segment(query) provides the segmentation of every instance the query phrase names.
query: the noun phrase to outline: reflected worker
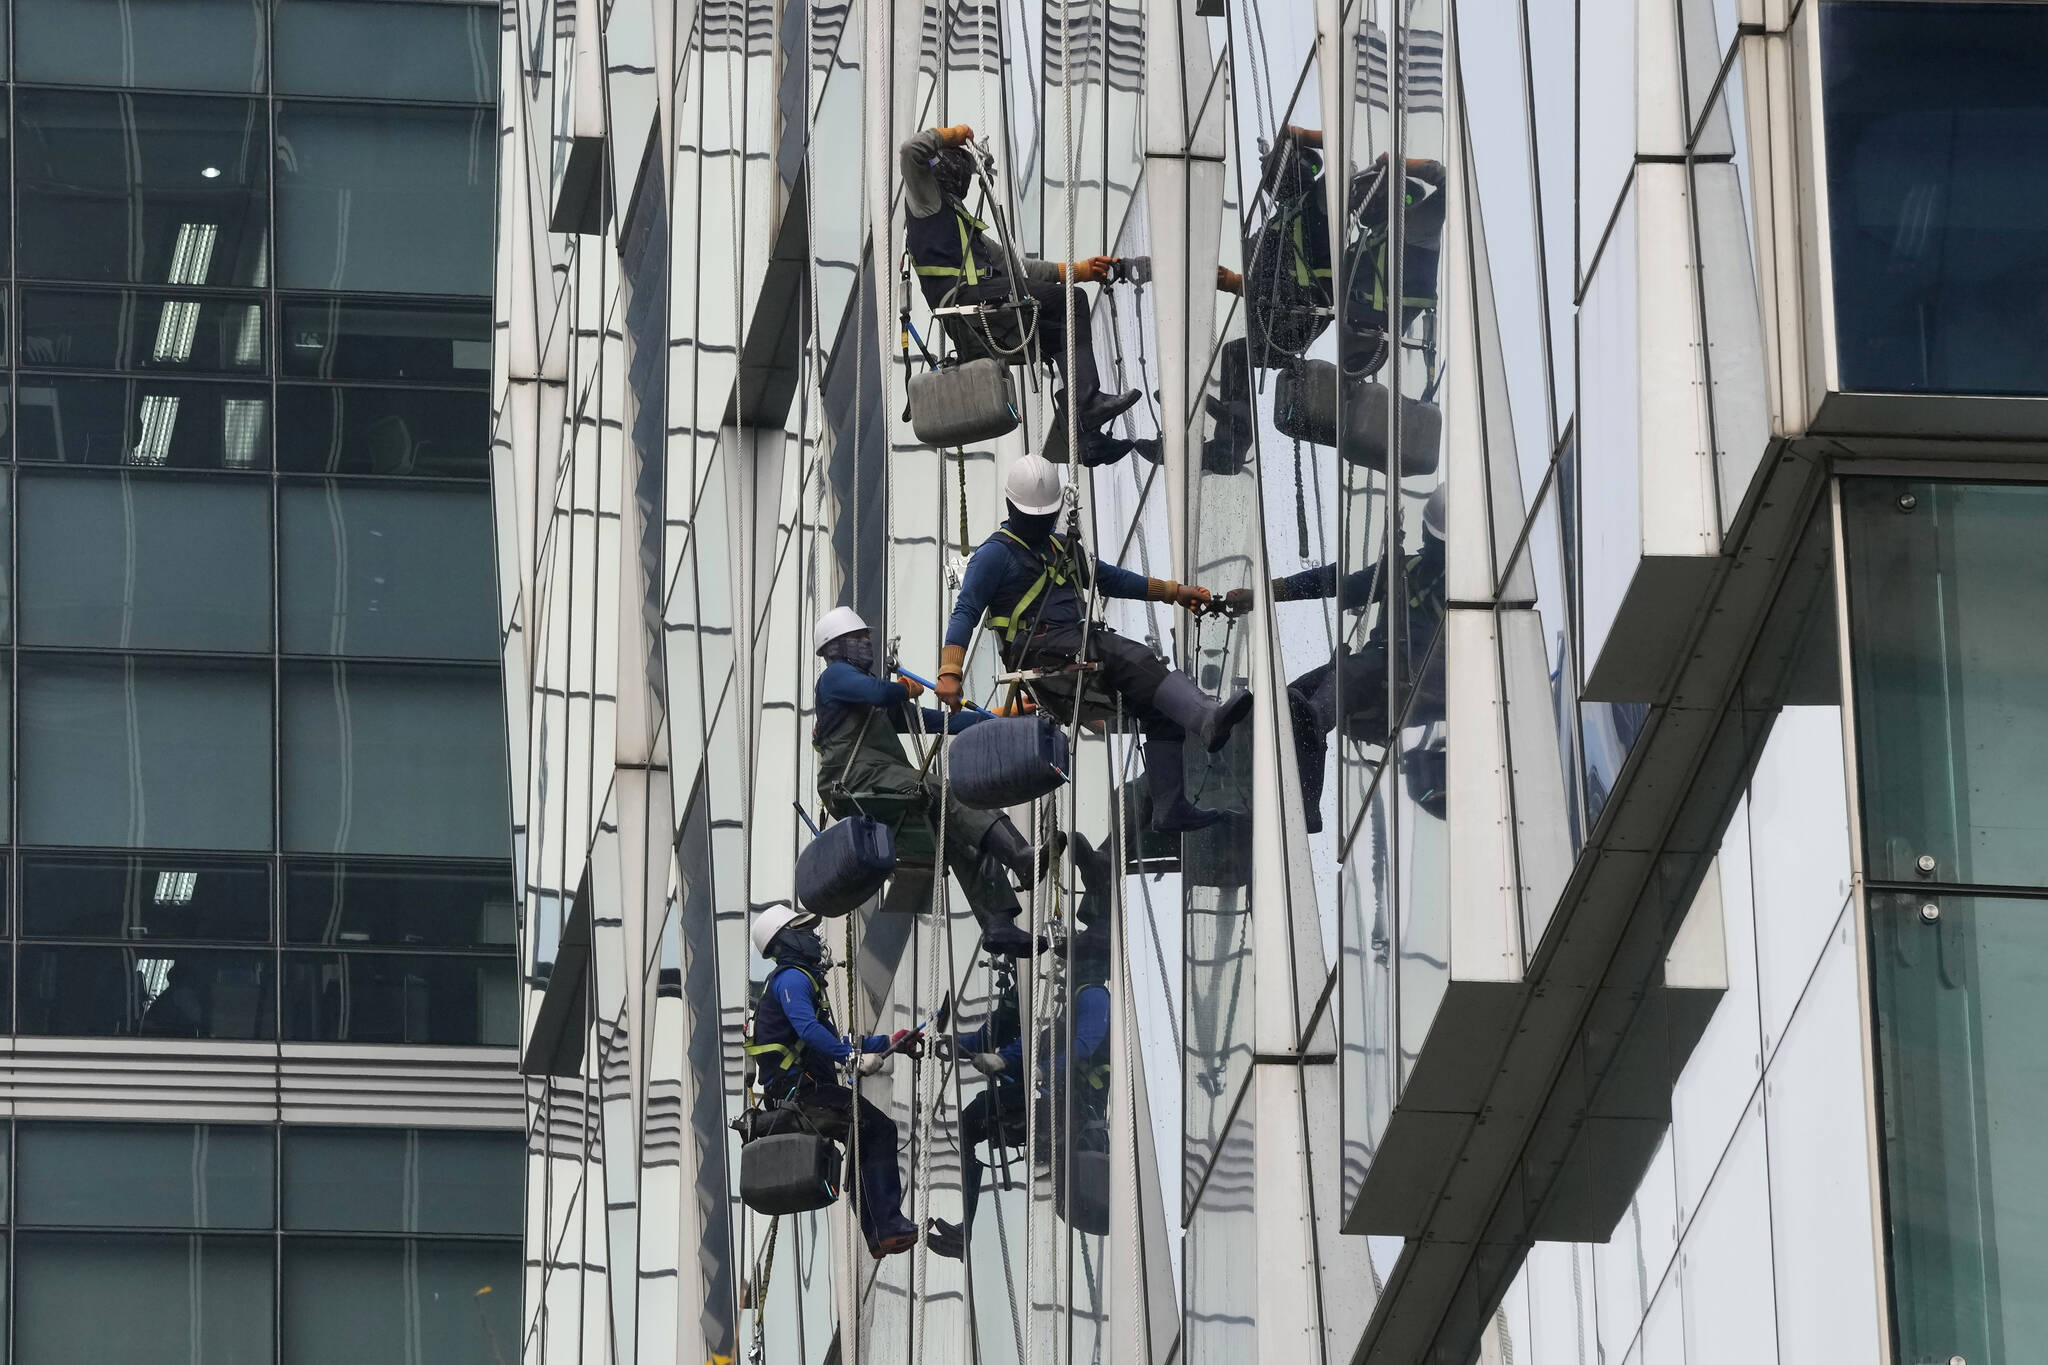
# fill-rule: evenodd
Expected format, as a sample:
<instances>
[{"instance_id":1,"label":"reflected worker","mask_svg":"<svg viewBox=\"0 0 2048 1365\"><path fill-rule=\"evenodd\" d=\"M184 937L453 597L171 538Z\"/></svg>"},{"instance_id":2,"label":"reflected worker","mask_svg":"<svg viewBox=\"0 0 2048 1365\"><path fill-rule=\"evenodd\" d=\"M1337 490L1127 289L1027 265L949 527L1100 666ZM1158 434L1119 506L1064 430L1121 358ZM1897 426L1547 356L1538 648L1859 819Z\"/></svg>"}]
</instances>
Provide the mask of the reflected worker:
<instances>
[{"instance_id":1,"label":"reflected worker","mask_svg":"<svg viewBox=\"0 0 2048 1365\"><path fill-rule=\"evenodd\" d=\"M1015 462L1005 482L1008 519L970 558L949 621L935 690L940 703L959 708L967 647L986 614L988 628L998 635L1002 661L1011 670L1061 670L1086 657L1098 670L1083 676L1088 692L1120 706L1143 732L1146 776L1153 803L1153 827L1165 833L1202 829L1220 819L1220 812L1192 804L1185 791L1183 740L1193 734L1213 753L1223 748L1236 726L1251 714L1252 696L1243 690L1222 704L1206 695L1193 678L1169 665L1146 646L1085 618L1090 582L1104 598L1168 602L1194 610L1208 607L1208 589L1144 576L1085 554L1083 546L1053 533L1064 502L1058 469L1037 455L1026 455Z\"/></svg>"},{"instance_id":2,"label":"reflected worker","mask_svg":"<svg viewBox=\"0 0 2048 1365\"><path fill-rule=\"evenodd\" d=\"M966 145L975 137L972 127L964 124L927 129L907 139L898 150L904 189L907 246L926 301L931 307L1011 302L1012 285L1004 247L965 206L975 180L977 157ZM1067 364L1066 281L1108 282L1117 258L1102 255L1064 264L1019 255L1014 286L1019 297L1036 301L1038 349L1044 362L1064 371ZM1140 400L1136 388L1114 396L1102 392L1086 291L1074 290L1073 368L1059 402L1077 401L1078 425L1085 430L1101 429ZM1065 426L1063 405L1052 420Z\"/></svg>"}]
</instances>

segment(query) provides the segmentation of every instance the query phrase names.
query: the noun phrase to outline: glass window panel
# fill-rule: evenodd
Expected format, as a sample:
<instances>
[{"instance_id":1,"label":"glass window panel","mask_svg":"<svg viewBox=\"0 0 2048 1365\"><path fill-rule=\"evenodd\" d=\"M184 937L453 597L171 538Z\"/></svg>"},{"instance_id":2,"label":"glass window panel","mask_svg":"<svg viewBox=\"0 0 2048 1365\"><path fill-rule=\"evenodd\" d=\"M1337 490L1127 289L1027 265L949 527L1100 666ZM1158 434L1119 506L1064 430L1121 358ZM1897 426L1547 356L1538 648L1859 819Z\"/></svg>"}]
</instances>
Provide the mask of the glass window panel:
<instances>
[{"instance_id":1,"label":"glass window panel","mask_svg":"<svg viewBox=\"0 0 2048 1365\"><path fill-rule=\"evenodd\" d=\"M459 865L351 862L293 859L286 869L286 940L293 943L455 947L511 947L516 939L516 912L510 870Z\"/></svg>"},{"instance_id":2,"label":"glass window panel","mask_svg":"<svg viewBox=\"0 0 2048 1365\"><path fill-rule=\"evenodd\" d=\"M488 385L491 360L491 315L487 306L390 303L359 299L285 299L283 305L281 366L284 374L295 377L466 385L481 388Z\"/></svg>"},{"instance_id":3,"label":"glass window panel","mask_svg":"<svg viewBox=\"0 0 2048 1365\"><path fill-rule=\"evenodd\" d=\"M2040 901L1938 897L1938 918L1930 923L1921 913L1924 895L1875 893L1869 908L1881 1077L1892 1286L1900 1360L2022 1358L2048 1329L2048 1189L2038 1177L2048 1150L2048 1068L2039 1042L2048 992L2048 905Z\"/></svg>"},{"instance_id":4,"label":"glass window panel","mask_svg":"<svg viewBox=\"0 0 2048 1365\"><path fill-rule=\"evenodd\" d=\"M24 585L22 634L26 643L152 649L265 651L271 644L269 490L258 484L236 481L181 481L147 477L51 475L26 476L22 482L23 517L19 550Z\"/></svg>"},{"instance_id":5,"label":"glass window panel","mask_svg":"<svg viewBox=\"0 0 2048 1365\"><path fill-rule=\"evenodd\" d=\"M270 937L270 875L263 861L210 859L176 855L129 857L83 857L29 852L22 855L22 934L36 937L185 939L267 942Z\"/></svg>"},{"instance_id":6,"label":"glass window panel","mask_svg":"<svg viewBox=\"0 0 2048 1365\"><path fill-rule=\"evenodd\" d=\"M285 653L491 660L498 658L495 567L489 492L350 485L323 482L287 485L280 490L280 641Z\"/></svg>"},{"instance_id":7,"label":"glass window panel","mask_svg":"<svg viewBox=\"0 0 2048 1365\"><path fill-rule=\"evenodd\" d=\"M493 170L498 128L492 112L287 104L278 107L279 180L276 210L282 244L279 279L283 287L380 292L489 295L493 289Z\"/></svg>"},{"instance_id":8,"label":"glass window panel","mask_svg":"<svg viewBox=\"0 0 2048 1365\"><path fill-rule=\"evenodd\" d=\"M222 1040L253 1040L274 1037L273 956L267 951L204 949L164 946L141 948L24 945L20 950L20 1033L45 1036L204 1038Z\"/></svg>"},{"instance_id":9,"label":"glass window panel","mask_svg":"<svg viewBox=\"0 0 2048 1365\"><path fill-rule=\"evenodd\" d=\"M271 846L271 727L269 670L118 660L34 659L22 665L20 787L25 794L21 837L31 843L115 847L266 849Z\"/></svg>"},{"instance_id":10,"label":"glass window panel","mask_svg":"<svg viewBox=\"0 0 2048 1365\"><path fill-rule=\"evenodd\" d=\"M1820 9L1821 54L1837 352L1842 386L1854 390L2005 394L2048 394L2048 12L2031 5L1924 3L1835 3Z\"/></svg>"},{"instance_id":11,"label":"glass window panel","mask_svg":"<svg viewBox=\"0 0 2048 1365\"><path fill-rule=\"evenodd\" d=\"M228 1365L269 1365L273 1351L273 1249L269 1238L172 1235L21 1234L16 1241L14 1360L20 1365Z\"/></svg>"},{"instance_id":12,"label":"glass window panel","mask_svg":"<svg viewBox=\"0 0 2048 1365\"><path fill-rule=\"evenodd\" d=\"M449 4L377 3L366 0L283 0L277 5L275 31L276 87L280 93L363 97L393 100L439 100L490 103L496 102L497 11L493 6Z\"/></svg>"},{"instance_id":13,"label":"glass window panel","mask_svg":"<svg viewBox=\"0 0 2048 1365\"><path fill-rule=\"evenodd\" d=\"M284 956L284 1036L286 1041L509 1046L518 1042L517 994L512 953L496 956L438 956L357 952L335 953L288 952Z\"/></svg>"},{"instance_id":14,"label":"glass window panel","mask_svg":"<svg viewBox=\"0 0 2048 1365\"><path fill-rule=\"evenodd\" d=\"M278 391L279 466L291 471L484 480L488 478L489 398L485 391L461 392L285 385Z\"/></svg>"},{"instance_id":15,"label":"glass window panel","mask_svg":"<svg viewBox=\"0 0 2048 1365\"><path fill-rule=\"evenodd\" d=\"M437 1365L498 1365L519 1341L520 1248L516 1241L435 1243L402 1240L289 1238L284 1241L282 1265L282 1357L293 1365L360 1365L365 1361L429 1361Z\"/></svg>"},{"instance_id":16,"label":"glass window panel","mask_svg":"<svg viewBox=\"0 0 2048 1365\"><path fill-rule=\"evenodd\" d=\"M267 386L188 382L155 379L135 380L30 376L20 384L18 449L21 460L78 464L220 469L264 469L270 466L270 403Z\"/></svg>"},{"instance_id":17,"label":"glass window panel","mask_svg":"<svg viewBox=\"0 0 2048 1365\"><path fill-rule=\"evenodd\" d=\"M499 679L495 670L446 671L339 665L289 667L285 673L282 723L283 823L285 847L294 851L500 858L509 853L509 802Z\"/></svg>"},{"instance_id":18,"label":"glass window panel","mask_svg":"<svg viewBox=\"0 0 2048 1365\"><path fill-rule=\"evenodd\" d=\"M58 84L262 92L264 68L263 0L15 0L17 80Z\"/></svg>"},{"instance_id":19,"label":"glass window panel","mask_svg":"<svg viewBox=\"0 0 2048 1365\"><path fill-rule=\"evenodd\" d=\"M520 1235L524 1179L523 1142L518 1133L388 1129L292 1129L285 1130L284 1148L283 1227L299 1231L376 1231Z\"/></svg>"},{"instance_id":20,"label":"glass window panel","mask_svg":"<svg viewBox=\"0 0 2048 1365\"><path fill-rule=\"evenodd\" d=\"M263 306L259 296L228 298L146 290L86 291L36 288L21 292L21 364L28 369L42 368L238 375L261 375L267 369ZM135 463L159 463L154 454L167 438L141 429L145 424L138 420Z\"/></svg>"},{"instance_id":21,"label":"glass window panel","mask_svg":"<svg viewBox=\"0 0 2048 1365\"><path fill-rule=\"evenodd\" d=\"M260 286L267 282L269 128L263 104L254 100L22 89L15 92L16 187L21 275L32 278L162 284Z\"/></svg>"},{"instance_id":22,"label":"glass window panel","mask_svg":"<svg viewBox=\"0 0 2048 1365\"><path fill-rule=\"evenodd\" d=\"M174 1228L268 1228L273 1226L272 1194L273 1140L269 1127L33 1122L20 1124L18 1151L20 1194L16 1222L33 1225Z\"/></svg>"},{"instance_id":23,"label":"glass window panel","mask_svg":"<svg viewBox=\"0 0 2048 1365\"><path fill-rule=\"evenodd\" d=\"M2048 886L2048 793L2039 776L2048 769L2048 695L2040 686L2043 656L2038 586L2048 579L2048 488L1858 479L1842 482L1866 861L1872 879L1918 881L1920 856L1933 858L1933 878L1948 883Z\"/></svg>"}]
</instances>

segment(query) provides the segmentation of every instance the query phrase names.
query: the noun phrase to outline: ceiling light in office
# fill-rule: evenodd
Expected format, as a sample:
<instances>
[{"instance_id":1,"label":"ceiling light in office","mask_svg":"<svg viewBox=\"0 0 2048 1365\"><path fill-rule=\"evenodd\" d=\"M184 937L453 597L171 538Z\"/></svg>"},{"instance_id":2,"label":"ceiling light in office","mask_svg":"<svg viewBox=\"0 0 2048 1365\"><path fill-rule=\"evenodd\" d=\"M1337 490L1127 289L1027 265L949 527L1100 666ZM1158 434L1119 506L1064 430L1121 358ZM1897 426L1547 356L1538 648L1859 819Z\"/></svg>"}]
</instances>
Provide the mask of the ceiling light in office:
<instances>
[{"instance_id":1,"label":"ceiling light in office","mask_svg":"<svg viewBox=\"0 0 2048 1365\"><path fill-rule=\"evenodd\" d=\"M140 428L136 444L129 454L128 463L139 466L160 467L167 464L169 450L178 414L180 400L177 396L157 395L143 395L140 407Z\"/></svg>"},{"instance_id":2,"label":"ceiling light in office","mask_svg":"<svg viewBox=\"0 0 2048 1365\"><path fill-rule=\"evenodd\" d=\"M196 892L197 873L193 871L160 871L157 878L154 899L155 904L181 906L190 904Z\"/></svg>"},{"instance_id":3,"label":"ceiling light in office","mask_svg":"<svg viewBox=\"0 0 2048 1365\"><path fill-rule=\"evenodd\" d=\"M210 179L218 178L221 174L220 168L212 166L207 166L201 170L200 174L205 178Z\"/></svg>"}]
</instances>

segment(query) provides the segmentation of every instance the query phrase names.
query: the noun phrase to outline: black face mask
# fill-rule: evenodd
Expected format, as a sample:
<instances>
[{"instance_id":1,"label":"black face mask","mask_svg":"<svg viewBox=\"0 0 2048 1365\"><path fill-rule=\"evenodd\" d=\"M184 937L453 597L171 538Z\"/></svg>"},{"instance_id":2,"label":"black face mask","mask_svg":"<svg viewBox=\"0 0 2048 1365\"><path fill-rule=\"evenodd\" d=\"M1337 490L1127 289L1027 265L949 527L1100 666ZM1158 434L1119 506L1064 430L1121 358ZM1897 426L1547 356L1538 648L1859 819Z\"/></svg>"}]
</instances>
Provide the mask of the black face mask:
<instances>
[{"instance_id":1,"label":"black face mask","mask_svg":"<svg viewBox=\"0 0 2048 1365\"><path fill-rule=\"evenodd\" d=\"M813 928L789 928L782 931L776 938L776 958L780 961L801 965L826 965L824 944Z\"/></svg>"},{"instance_id":2,"label":"black face mask","mask_svg":"<svg viewBox=\"0 0 2048 1365\"><path fill-rule=\"evenodd\" d=\"M1035 544L1043 542L1054 533L1060 513L1036 514L1026 514L1017 509L1013 502L1008 505L1010 527L1014 533L1027 542Z\"/></svg>"},{"instance_id":3,"label":"black face mask","mask_svg":"<svg viewBox=\"0 0 2048 1365\"><path fill-rule=\"evenodd\" d=\"M843 661L863 672L872 672L875 657L873 642L869 640L849 640L842 645L839 656Z\"/></svg>"},{"instance_id":4,"label":"black face mask","mask_svg":"<svg viewBox=\"0 0 2048 1365\"><path fill-rule=\"evenodd\" d=\"M941 150L931 162L935 182L943 195L958 200L964 200L971 190L975 172L974 155L963 147L949 147Z\"/></svg>"}]
</instances>

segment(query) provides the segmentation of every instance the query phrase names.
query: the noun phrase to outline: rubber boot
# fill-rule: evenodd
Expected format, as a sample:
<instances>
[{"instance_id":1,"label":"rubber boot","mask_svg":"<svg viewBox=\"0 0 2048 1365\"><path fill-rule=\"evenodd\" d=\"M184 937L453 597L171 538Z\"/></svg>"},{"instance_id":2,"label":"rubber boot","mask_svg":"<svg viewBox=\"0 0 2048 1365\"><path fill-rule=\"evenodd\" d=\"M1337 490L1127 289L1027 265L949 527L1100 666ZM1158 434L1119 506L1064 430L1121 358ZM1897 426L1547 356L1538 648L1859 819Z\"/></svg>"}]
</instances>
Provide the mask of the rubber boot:
<instances>
[{"instance_id":1,"label":"rubber boot","mask_svg":"<svg viewBox=\"0 0 2048 1365\"><path fill-rule=\"evenodd\" d=\"M1163 833L1186 833L1206 828L1220 819L1223 812L1194 805L1187 797L1185 789L1183 744L1181 740L1153 739L1147 738L1144 747L1146 777L1152 800L1154 829Z\"/></svg>"},{"instance_id":2,"label":"rubber boot","mask_svg":"<svg viewBox=\"0 0 2048 1365\"><path fill-rule=\"evenodd\" d=\"M1019 926L1013 916L989 915L982 923L982 947L993 957L1019 957L1032 955L1035 944L1029 932Z\"/></svg>"},{"instance_id":3,"label":"rubber boot","mask_svg":"<svg viewBox=\"0 0 2048 1365\"><path fill-rule=\"evenodd\" d=\"M1075 854L1075 861L1086 894L1104 896L1108 894L1115 876L1115 864L1107 844L1098 848L1083 834L1076 832L1072 837Z\"/></svg>"},{"instance_id":4,"label":"rubber boot","mask_svg":"<svg viewBox=\"0 0 2048 1365\"><path fill-rule=\"evenodd\" d=\"M1179 726L1202 741L1209 753L1216 753L1225 746L1236 726L1250 716L1253 701L1250 691L1241 689L1226 702L1219 703L1208 697L1188 674L1175 670L1160 685L1153 699L1154 707Z\"/></svg>"},{"instance_id":5,"label":"rubber boot","mask_svg":"<svg viewBox=\"0 0 2048 1365\"><path fill-rule=\"evenodd\" d=\"M1137 403L1143 395L1134 387L1116 395L1099 393L1083 402L1079 415L1079 424L1085 429L1102 429Z\"/></svg>"},{"instance_id":6,"label":"rubber boot","mask_svg":"<svg viewBox=\"0 0 2048 1365\"><path fill-rule=\"evenodd\" d=\"M935 1217L929 1220L925 1237L926 1246L932 1254L954 1260L963 1260L965 1253L965 1232L962 1226Z\"/></svg>"},{"instance_id":7,"label":"rubber boot","mask_svg":"<svg viewBox=\"0 0 2048 1365\"><path fill-rule=\"evenodd\" d=\"M1065 847L1065 835L1055 828L1042 848L1034 850L1009 818L1005 815L993 823L981 843L981 853L1007 868L1015 877L1021 890L1031 890L1049 867L1058 859Z\"/></svg>"}]
</instances>

